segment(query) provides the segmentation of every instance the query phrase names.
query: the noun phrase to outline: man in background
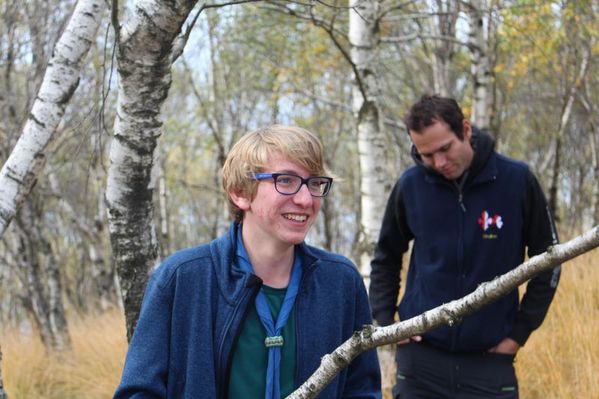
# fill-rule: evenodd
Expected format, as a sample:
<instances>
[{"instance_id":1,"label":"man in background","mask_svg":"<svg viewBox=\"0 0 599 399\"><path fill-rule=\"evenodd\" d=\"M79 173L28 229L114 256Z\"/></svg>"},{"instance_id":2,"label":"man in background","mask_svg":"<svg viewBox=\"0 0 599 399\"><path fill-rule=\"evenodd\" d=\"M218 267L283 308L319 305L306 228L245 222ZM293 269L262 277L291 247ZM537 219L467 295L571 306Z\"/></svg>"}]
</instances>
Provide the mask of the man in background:
<instances>
[{"instance_id":1,"label":"man in background","mask_svg":"<svg viewBox=\"0 0 599 399\"><path fill-rule=\"evenodd\" d=\"M405 122L413 144L411 152L415 165L404 172L393 189L387 204L372 264L370 292L370 302L375 320L381 325L392 324L397 311L400 320L405 320L474 291L479 284L509 271L521 264L527 250L529 256L537 255L558 242L550 210L537 180L526 165L496 153L492 138L471 125L454 99L435 96L424 96L409 109ZM465 318L453 326L444 326L399 343L396 356L397 377L394 398L518 398L518 386L513 364L517 352L544 319L557 287L560 271L559 266L530 280L523 298L519 300L517 290ZM397 307L403 253L407 251L409 242L413 243L404 296Z\"/></svg>"}]
</instances>

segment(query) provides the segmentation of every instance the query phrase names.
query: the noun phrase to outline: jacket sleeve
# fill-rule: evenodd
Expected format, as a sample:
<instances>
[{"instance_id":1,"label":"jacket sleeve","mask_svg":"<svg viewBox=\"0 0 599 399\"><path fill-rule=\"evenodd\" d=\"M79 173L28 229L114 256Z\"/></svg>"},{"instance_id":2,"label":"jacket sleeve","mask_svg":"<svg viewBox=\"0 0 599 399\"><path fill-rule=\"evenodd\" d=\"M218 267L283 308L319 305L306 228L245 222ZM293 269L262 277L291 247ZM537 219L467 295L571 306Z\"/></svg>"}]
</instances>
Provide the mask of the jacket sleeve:
<instances>
[{"instance_id":1,"label":"jacket sleeve","mask_svg":"<svg viewBox=\"0 0 599 399\"><path fill-rule=\"evenodd\" d=\"M347 399L381 399L382 395L380 368L376 349L371 349L357 356L348 367L347 378L343 391L342 398ZM364 328L364 326L373 324L368 303L368 299L363 281L360 275L357 272L355 282L357 295L355 301L355 310L356 314L354 327L354 331L358 331Z\"/></svg>"},{"instance_id":2,"label":"jacket sleeve","mask_svg":"<svg viewBox=\"0 0 599 399\"><path fill-rule=\"evenodd\" d=\"M115 392L114 399L137 398L135 399L167 398L167 384L170 332L171 306L164 296L154 274L148 284L144 297L138 322L128 349L120 384Z\"/></svg>"},{"instance_id":3,"label":"jacket sleeve","mask_svg":"<svg viewBox=\"0 0 599 399\"><path fill-rule=\"evenodd\" d=\"M396 311L400 286L400 275L403 254L407 251L409 242L413 237L407 224L403 199L400 187L400 181L398 181L393 189L387 202L379 237L371 264L370 285L369 294L373 317L379 325L385 326L393 323Z\"/></svg>"},{"instance_id":4,"label":"jacket sleeve","mask_svg":"<svg viewBox=\"0 0 599 399\"><path fill-rule=\"evenodd\" d=\"M540 326L545 317L558 285L561 270L561 266L557 265L552 269L542 273L529 281L518 311L513 329L509 336L521 345L525 344L532 331ZM529 258L542 253L550 246L559 243L552 215L539 183L533 174L529 172L525 199L524 232L524 238Z\"/></svg>"}]
</instances>

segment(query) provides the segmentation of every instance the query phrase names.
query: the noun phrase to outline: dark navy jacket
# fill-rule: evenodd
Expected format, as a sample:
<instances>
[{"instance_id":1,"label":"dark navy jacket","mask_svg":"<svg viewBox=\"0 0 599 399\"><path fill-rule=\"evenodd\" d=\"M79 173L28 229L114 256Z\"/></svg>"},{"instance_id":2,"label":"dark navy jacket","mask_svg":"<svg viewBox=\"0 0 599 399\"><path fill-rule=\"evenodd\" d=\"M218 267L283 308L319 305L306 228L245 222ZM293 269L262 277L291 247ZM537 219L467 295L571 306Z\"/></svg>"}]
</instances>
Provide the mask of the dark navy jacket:
<instances>
[{"instance_id":1,"label":"dark navy jacket","mask_svg":"<svg viewBox=\"0 0 599 399\"><path fill-rule=\"evenodd\" d=\"M484 133L476 131L472 143L475 150L474 158L462 187L425 167L413 150L417 165L405 171L393 189L387 205L375 254L372 263L370 297L374 318L382 325L392 324L397 302L402 257L412 239L413 247L407 277L405 293L399 305L399 319L405 320L472 292L482 282L488 281L511 270L523 262L527 247L529 257L541 253L558 241L545 198L537 181L526 165L497 154L492 139ZM508 336L523 345L532 331L540 325L548 309L558 283L560 267L530 280L521 304L519 302L517 290L467 317L452 327L440 327L424 335L425 342L452 351L476 351L489 349Z\"/></svg>"},{"instance_id":2,"label":"dark navy jacket","mask_svg":"<svg viewBox=\"0 0 599 399\"><path fill-rule=\"evenodd\" d=\"M178 252L167 259L153 274L146 290L139 320L129 348L120 386L115 394L114 398L225 398L233 350L245 316L262 283L256 275L243 272L234 262L237 224L233 224L226 235L206 245ZM303 274L295 306L297 341L296 387L305 381L317 368L323 355L331 352L357 330L372 322L363 281L354 265L344 257L302 244L295 248L301 252L303 263ZM330 383L318 397L323 398L380 398L380 374L376 352L371 350L359 356Z\"/></svg>"}]
</instances>

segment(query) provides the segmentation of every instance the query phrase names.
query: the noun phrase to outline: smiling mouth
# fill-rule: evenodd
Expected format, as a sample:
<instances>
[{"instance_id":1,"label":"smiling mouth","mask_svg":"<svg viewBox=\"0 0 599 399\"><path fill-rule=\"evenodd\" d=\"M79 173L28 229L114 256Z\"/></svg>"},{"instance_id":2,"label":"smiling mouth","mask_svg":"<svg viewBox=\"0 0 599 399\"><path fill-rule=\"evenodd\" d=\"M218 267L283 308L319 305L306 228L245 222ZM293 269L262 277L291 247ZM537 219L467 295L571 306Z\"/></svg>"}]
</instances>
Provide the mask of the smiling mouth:
<instances>
[{"instance_id":1,"label":"smiling mouth","mask_svg":"<svg viewBox=\"0 0 599 399\"><path fill-rule=\"evenodd\" d=\"M283 217L289 220L300 222L303 222L307 220L307 216L306 215L288 214L284 214Z\"/></svg>"}]
</instances>

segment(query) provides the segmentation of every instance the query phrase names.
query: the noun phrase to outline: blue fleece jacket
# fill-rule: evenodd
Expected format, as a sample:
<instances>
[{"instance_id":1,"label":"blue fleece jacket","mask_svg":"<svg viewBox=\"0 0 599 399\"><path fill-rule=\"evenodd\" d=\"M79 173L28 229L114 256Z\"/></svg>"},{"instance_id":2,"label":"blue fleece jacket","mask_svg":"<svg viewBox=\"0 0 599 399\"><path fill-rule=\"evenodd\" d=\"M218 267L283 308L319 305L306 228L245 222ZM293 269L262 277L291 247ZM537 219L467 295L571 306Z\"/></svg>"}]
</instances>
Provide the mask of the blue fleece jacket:
<instances>
[{"instance_id":1,"label":"blue fleece jacket","mask_svg":"<svg viewBox=\"0 0 599 399\"><path fill-rule=\"evenodd\" d=\"M166 260L153 274L146 290L138 323L130 344L121 382L113 398L227 398L228 379L233 352L244 318L262 283L257 276L242 271L235 262L235 238L239 224L233 224L226 235L217 239L209 244L177 252ZM297 340L297 362L295 382L297 388L318 368L322 355L331 352L357 330L371 323L369 306L363 282L354 265L346 258L304 244L295 246L302 256L304 271L295 305ZM369 351L359 356L322 391L318 398L381 398L380 375L376 351Z\"/></svg>"}]
</instances>

